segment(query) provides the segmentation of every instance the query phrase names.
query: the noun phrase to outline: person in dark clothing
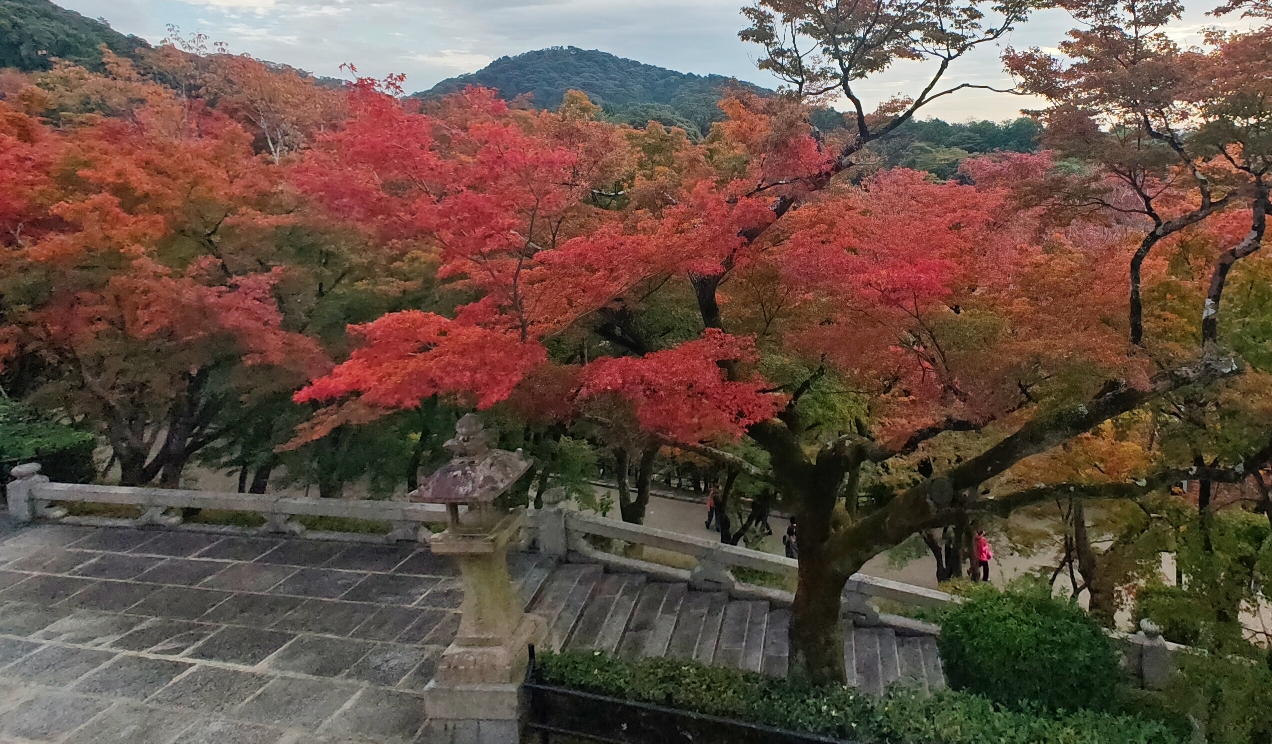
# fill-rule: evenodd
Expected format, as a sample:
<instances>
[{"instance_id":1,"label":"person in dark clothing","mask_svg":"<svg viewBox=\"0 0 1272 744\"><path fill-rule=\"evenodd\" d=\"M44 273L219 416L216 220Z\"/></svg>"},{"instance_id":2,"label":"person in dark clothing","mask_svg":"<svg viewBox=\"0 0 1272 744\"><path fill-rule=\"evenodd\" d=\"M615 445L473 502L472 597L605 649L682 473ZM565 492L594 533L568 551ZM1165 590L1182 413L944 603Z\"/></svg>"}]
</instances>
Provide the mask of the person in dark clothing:
<instances>
[{"instance_id":1,"label":"person in dark clothing","mask_svg":"<svg viewBox=\"0 0 1272 744\"><path fill-rule=\"evenodd\" d=\"M707 508L707 517L705 523L705 528L709 530L713 528L713 522L717 520L716 507L713 488L708 493L706 504ZM718 523L715 528L715 531L719 531Z\"/></svg>"},{"instance_id":2,"label":"person in dark clothing","mask_svg":"<svg viewBox=\"0 0 1272 744\"><path fill-rule=\"evenodd\" d=\"M795 523L793 519L783 537L783 542L786 558L798 559L797 530Z\"/></svg>"}]
</instances>

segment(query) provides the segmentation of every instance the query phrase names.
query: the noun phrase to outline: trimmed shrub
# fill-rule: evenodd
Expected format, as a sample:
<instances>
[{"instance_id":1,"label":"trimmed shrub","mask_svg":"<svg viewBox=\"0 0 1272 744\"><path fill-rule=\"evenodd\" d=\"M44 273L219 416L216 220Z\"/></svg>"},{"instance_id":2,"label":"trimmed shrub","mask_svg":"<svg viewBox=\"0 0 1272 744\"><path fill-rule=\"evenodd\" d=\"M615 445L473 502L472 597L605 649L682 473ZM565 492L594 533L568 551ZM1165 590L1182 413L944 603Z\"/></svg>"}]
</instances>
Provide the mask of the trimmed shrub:
<instances>
[{"instance_id":1,"label":"trimmed shrub","mask_svg":"<svg viewBox=\"0 0 1272 744\"><path fill-rule=\"evenodd\" d=\"M93 454L96 442L92 434L77 428L48 420L21 403L0 398L0 470L0 482L8 482L11 467L26 462L39 462L45 475L58 482L84 483L91 482L96 475Z\"/></svg>"},{"instance_id":2,"label":"trimmed shrub","mask_svg":"<svg viewBox=\"0 0 1272 744\"><path fill-rule=\"evenodd\" d=\"M1051 711L1106 710L1113 704L1120 676L1117 651L1103 631L1079 606L1037 593L1022 594L1004 593L988 589L976 592L944 618L939 646L950 686L980 695L1016 710L1042 709Z\"/></svg>"},{"instance_id":3,"label":"trimmed shrub","mask_svg":"<svg viewBox=\"0 0 1272 744\"><path fill-rule=\"evenodd\" d=\"M538 658L539 674L544 683L635 701L868 744L985 744L1181 744L1183 740L1165 724L1089 711L1066 714L1020 712L1006 710L983 697L948 690L927 698L914 690L895 687L883 700L873 701L846 687L809 687L783 679L667 659L623 660L597 652L569 652L562 654L541 654Z\"/></svg>"}]
</instances>

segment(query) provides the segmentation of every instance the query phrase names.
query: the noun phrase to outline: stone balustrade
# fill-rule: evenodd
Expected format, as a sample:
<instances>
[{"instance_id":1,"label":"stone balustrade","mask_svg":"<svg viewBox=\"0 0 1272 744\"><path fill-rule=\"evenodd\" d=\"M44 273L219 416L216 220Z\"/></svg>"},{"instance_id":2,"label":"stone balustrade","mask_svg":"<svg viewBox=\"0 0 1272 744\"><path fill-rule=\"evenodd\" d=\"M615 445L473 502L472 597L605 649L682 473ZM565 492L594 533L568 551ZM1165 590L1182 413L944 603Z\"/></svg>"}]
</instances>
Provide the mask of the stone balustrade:
<instances>
[{"instance_id":1,"label":"stone balustrade","mask_svg":"<svg viewBox=\"0 0 1272 744\"><path fill-rule=\"evenodd\" d=\"M53 483L39 473L39 464L26 464L14 468L7 492L9 514L18 521L27 522L36 519L63 519L78 521L66 516L67 510L51 505L56 502L75 502L141 507L142 515L134 519L91 519L92 524L117 524L175 526L182 522L179 510L188 508L261 514L267 522L259 531L286 534L301 534L305 528L295 518L299 516L328 517L391 523L392 528L387 541L422 541L432 533L427 525L448 523L446 506L401 501L301 498L189 490Z\"/></svg>"}]
</instances>

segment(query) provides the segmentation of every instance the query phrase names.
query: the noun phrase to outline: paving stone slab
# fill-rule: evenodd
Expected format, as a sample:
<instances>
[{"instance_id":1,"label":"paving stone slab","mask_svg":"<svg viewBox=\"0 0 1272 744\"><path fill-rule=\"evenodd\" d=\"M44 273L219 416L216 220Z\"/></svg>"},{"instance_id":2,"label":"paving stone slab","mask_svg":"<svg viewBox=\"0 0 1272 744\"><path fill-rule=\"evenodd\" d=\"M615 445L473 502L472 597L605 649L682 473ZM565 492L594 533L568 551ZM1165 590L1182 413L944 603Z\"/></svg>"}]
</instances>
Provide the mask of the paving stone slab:
<instances>
[{"instance_id":1,"label":"paving stone slab","mask_svg":"<svg viewBox=\"0 0 1272 744\"><path fill-rule=\"evenodd\" d=\"M317 599L307 599L301 606L276 623L274 627L281 630L306 631L340 636L347 635L373 615L379 609L376 605L361 603L354 603Z\"/></svg>"},{"instance_id":2,"label":"paving stone slab","mask_svg":"<svg viewBox=\"0 0 1272 744\"><path fill-rule=\"evenodd\" d=\"M404 562L393 569L393 573L446 577L459 575L458 569L453 560L433 554L427 550L421 550Z\"/></svg>"},{"instance_id":3,"label":"paving stone slab","mask_svg":"<svg viewBox=\"0 0 1272 744\"><path fill-rule=\"evenodd\" d=\"M89 554L95 556L95 560L80 566L73 573L80 576L105 579L128 580L136 577L162 562L163 558L128 554L106 553L104 554Z\"/></svg>"},{"instance_id":4,"label":"paving stone slab","mask_svg":"<svg viewBox=\"0 0 1272 744\"><path fill-rule=\"evenodd\" d=\"M81 693L100 696L123 697L143 700L169 684L173 679L190 669L192 663L127 655L120 655L108 664L95 670L77 682L72 689Z\"/></svg>"},{"instance_id":5,"label":"paving stone slab","mask_svg":"<svg viewBox=\"0 0 1272 744\"><path fill-rule=\"evenodd\" d=\"M76 567L95 558L96 554L59 548L41 548L26 556L8 564L7 569L17 571L28 571L55 574L63 574L72 572Z\"/></svg>"},{"instance_id":6,"label":"paving stone slab","mask_svg":"<svg viewBox=\"0 0 1272 744\"><path fill-rule=\"evenodd\" d=\"M200 618L205 621L249 626L266 629L297 608L304 602L303 598L262 594L235 594Z\"/></svg>"},{"instance_id":7,"label":"paving stone slab","mask_svg":"<svg viewBox=\"0 0 1272 744\"><path fill-rule=\"evenodd\" d=\"M214 720L205 722L197 722L181 734L179 740L183 744L275 744L283 739L284 734L281 730L229 720Z\"/></svg>"},{"instance_id":8,"label":"paving stone slab","mask_svg":"<svg viewBox=\"0 0 1272 744\"><path fill-rule=\"evenodd\" d=\"M129 552L176 557L184 557L193 555L206 549L223 540L223 536L192 532L162 532L154 539L134 548Z\"/></svg>"},{"instance_id":9,"label":"paving stone slab","mask_svg":"<svg viewBox=\"0 0 1272 744\"><path fill-rule=\"evenodd\" d=\"M381 604L404 605L412 605L427 593L437 582L437 578L387 574L371 574L341 597L348 601L360 601Z\"/></svg>"},{"instance_id":10,"label":"paving stone slab","mask_svg":"<svg viewBox=\"0 0 1272 744\"><path fill-rule=\"evenodd\" d=\"M136 580L140 582L186 586L193 586L224 569L224 564L216 561L200 560L181 558L173 558L165 561L138 576Z\"/></svg>"},{"instance_id":11,"label":"paving stone slab","mask_svg":"<svg viewBox=\"0 0 1272 744\"><path fill-rule=\"evenodd\" d=\"M221 629L205 640L192 648L185 654L186 658L213 660L250 666L256 665L284 646L295 637L293 634L245 627L227 627Z\"/></svg>"},{"instance_id":12,"label":"paving stone slab","mask_svg":"<svg viewBox=\"0 0 1272 744\"><path fill-rule=\"evenodd\" d=\"M434 588L418 602L418 606L456 610L460 608L463 600L463 590L458 588Z\"/></svg>"},{"instance_id":13,"label":"paving stone slab","mask_svg":"<svg viewBox=\"0 0 1272 744\"><path fill-rule=\"evenodd\" d=\"M110 612L121 612L137 604L159 590L159 586L117 581L103 581L97 582L60 602L57 606L73 609L89 609Z\"/></svg>"},{"instance_id":14,"label":"paving stone slab","mask_svg":"<svg viewBox=\"0 0 1272 744\"><path fill-rule=\"evenodd\" d=\"M150 620L110 644L114 648L132 651L147 651L151 653L170 655L178 655L218 630L221 626L160 618Z\"/></svg>"},{"instance_id":15,"label":"paving stone slab","mask_svg":"<svg viewBox=\"0 0 1272 744\"><path fill-rule=\"evenodd\" d=\"M422 643L451 615L448 611L440 609L424 608L417 620L397 637L396 642L404 644L417 644Z\"/></svg>"},{"instance_id":16,"label":"paving stone slab","mask_svg":"<svg viewBox=\"0 0 1272 744\"><path fill-rule=\"evenodd\" d=\"M40 741L56 740L84 724L109 707L112 703L69 694L50 692L37 692L33 696L0 715L0 735Z\"/></svg>"},{"instance_id":17,"label":"paving stone slab","mask_svg":"<svg viewBox=\"0 0 1272 744\"><path fill-rule=\"evenodd\" d=\"M447 646L453 641L457 634L461 619L461 614L457 612L448 612L443 620L437 624L429 634L420 641L425 644Z\"/></svg>"},{"instance_id":18,"label":"paving stone slab","mask_svg":"<svg viewBox=\"0 0 1272 744\"><path fill-rule=\"evenodd\" d=\"M45 646L34 653L12 663L0 671L0 675L29 683L50 686L68 686L84 675L114 658L114 653L104 651L54 646Z\"/></svg>"},{"instance_id":19,"label":"paving stone slab","mask_svg":"<svg viewBox=\"0 0 1272 744\"><path fill-rule=\"evenodd\" d=\"M31 637L34 639L98 647L108 645L134 629L147 620L142 617L100 612L89 610L81 610L61 619Z\"/></svg>"},{"instance_id":20,"label":"paving stone slab","mask_svg":"<svg viewBox=\"0 0 1272 744\"><path fill-rule=\"evenodd\" d=\"M168 744L174 741L179 733L191 725L191 717L188 711L159 708L128 702L121 702L100 714L86 725L75 732L66 740L65 744L101 744L105 743L134 744Z\"/></svg>"},{"instance_id":21,"label":"paving stone slab","mask_svg":"<svg viewBox=\"0 0 1272 744\"><path fill-rule=\"evenodd\" d=\"M228 537L217 543L208 547L196 554L198 558L237 561L253 561L272 550L283 544L283 540L277 539L238 537Z\"/></svg>"},{"instance_id":22,"label":"paving stone slab","mask_svg":"<svg viewBox=\"0 0 1272 744\"><path fill-rule=\"evenodd\" d=\"M348 570L382 572L389 571L411 557L417 550L413 547L378 545L351 545L323 565L328 568Z\"/></svg>"},{"instance_id":23,"label":"paving stone slab","mask_svg":"<svg viewBox=\"0 0 1272 744\"><path fill-rule=\"evenodd\" d=\"M375 646L344 673L345 677L373 684L391 687L395 686L425 661L437 655L436 647L381 643Z\"/></svg>"},{"instance_id":24,"label":"paving stone slab","mask_svg":"<svg viewBox=\"0 0 1272 744\"><path fill-rule=\"evenodd\" d=\"M388 744L410 744L425 721L422 701L418 695L369 688L363 690L356 700L342 710L321 729L321 733L348 736L364 736Z\"/></svg>"},{"instance_id":25,"label":"paving stone slab","mask_svg":"<svg viewBox=\"0 0 1272 744\"><path fill-rule=\"evenodd\" d=\"M74 544L77 549L111 552L123 552L133 550L158 537L160 533L129 529L98 529L86 538Z\"/></svg>"},{"instance_id":26,"label":"paving stone slab","mask_svg":"<svg viewBox=\"0 0 1272 744\"><path fill-rule=\"evenodd\" d=\"M51 608L26 602L13 602L8 604L0 603L0 633L18 636L27 636L39 631L70 614L71 610L62 608Z\"/></svg>"},{"instance_id":27,"label":"paving stone slab","mask_svg":"<svg viewBox=\"0 0 1272 744\"><path fill-rule=\"evenodd\" d=\"M87 579L49 575L35 575L29 579L14 585L0 593L0 601L22 601L50 605L62 600L81 590L91 586L92 582Z\"/></svg>"},{"instance_id":28,"label":"paving stone slab","mask_svg":"<svg viewBox=\"0 0 1272 744\"><path fill-rule=\"evenodd\" d=\"M22 573L5 570L0 572L0 590L5 589L23 580L30 578L32 574L28 573Z\"/></svg>"},{"instance_id":29,"label":"paving stone slab","mask_svg":"<svg viewBox=\"0 0 1272 744\"><path fill-rule=\"evenodd\" d=\"M350 668L374 647L373 642L315 636L301 635L279 651L270 659L269 668L279 670L325 677L336 677Z\"/></svg>"},{"instance_id":30,"label":"paving stone slab","mask_svg":"<svg viewBox=\"0 0 1272 744\"><path fill-rule=\"evenodd\" d=\"M260 692L237 708L233 715L238 718L264 725L287 727L296 727L315 730L338 710L358 691L358 687L330 681L280 677L267 684Z\"/></svg>"},{"instance_id":31,"label":"paving stone slab","mask_svg":"<svg viewBox=\"0 0 1272 744\"><path fill-rule=\"evenodd\" d=\"M400 682L395 686L401 689L416 692L422 692L432 680L441 657L446 647L440 646L427 646L421 647L426 653L425 659Z\"/></svg>"},{"instance_id":32,"label":"paving stone slab","mask_svg":"<svg viewBox=\"0 0 1272 744\"><path fill-rule=\"evenodd\" d=\"M0 667L28 655L41 647L40 643L15 639L0 638Z\"/></svg>"},{"instance_id":33,"label":"paving stone slab","mask_svg":"<svg viewBox=\"0 0 1272 744\"><path fill-rule=\"evenodd\" d=\"M365 578L368 574L313 568L301 569L271 589L269 593L315 598L335 599L344 595Z\"/></svg>"},{"instance_id":34,"label":"paving stone slab","mask_svg":"<svg viewBox=\"0 0 1272 744\"><path fill-rule=\"evenodd\" d=\"M201 587L236 591L264 593L297 571L293 567L248 563L235 563L227 565L220 562L221 570L200 583Z\"/></svg>"},{"instance_id":35,"label":"paving stone slab","mask_svg":"<svg viewBox=\"0 0 1272 744\"><path fill-rule=\"evenodd\" d=\"M292 565L306 567L318 567L338 554L345 549L346 544L297 539L286 541L275 549L257 558L254 562L273 564Z\"/></svg>"},{"instance_id":36,"label":"paving stone slab","mask_svg":"<svg viewBox=\"0 0 1272 744\"><path fill-rule=\"evenodd\" d=\"M197 709L203 712L216 714L225 713L244 702L267 684L272 678L265 675L204 665L199 665L187 674L175 680L152 695L147 701L152 704L174 706Z\"/></svg>"},{"instance_id":37,"label":"paving stone slab","mask_svg":"<svg viewBox=\"0 0 1272 744\"><path fill-rule=\"evenodd\" d=\"M49 525L45 524L24 529L5 543L18 546L65 547L73 545L96 532L93 528L70 525Z\"/></svg>"},{"instance_id":38,"label":"paving stone slab","mask_svg":"<svg viewBox=\"0 0 1272 744\"><path fill-rule=\"evenodd\" d=\"M174 619L192 620L200 617L232 595L228 592L182 587L164 587L133 607L130 611L137 614Z\"/></svg>"},{"instance_id":39,"label":"paving stone slab","mask_svg":"<svg viewBox=\"0 0 1272 744\"><path fill-rule=\"evenodd\" d=\"M417 609L402 607L381 607L365 621L350 633L351 637L370 640L387 641L393 641L422 617L424 611Z\"/></svg>"}]
</instances>

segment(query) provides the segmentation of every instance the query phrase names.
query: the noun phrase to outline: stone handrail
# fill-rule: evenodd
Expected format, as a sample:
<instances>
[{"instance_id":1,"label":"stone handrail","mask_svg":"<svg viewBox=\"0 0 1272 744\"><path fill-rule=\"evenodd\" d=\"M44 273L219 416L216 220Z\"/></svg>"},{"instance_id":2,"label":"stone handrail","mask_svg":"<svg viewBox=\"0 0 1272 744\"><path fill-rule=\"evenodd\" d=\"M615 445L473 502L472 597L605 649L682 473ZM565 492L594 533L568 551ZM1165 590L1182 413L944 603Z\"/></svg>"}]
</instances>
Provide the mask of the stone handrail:
<instances>
[{"instance_id":1,"label":"stone handrail","mask_svg":"<svg viewBox=\"0 0 1272 744\"><path fill-rule=\"evenodd\" d=\"M400 501L302 498L191 490L53 483L39 473L39 464L25 464L12 469L13 480L7 487L8 511L19 523L37 519L61 519L66 517L66 510L52 506L52 502L81 502L142 507L144 513L136 519L119 521L139 526L149 524L175 526L181 522L181 516L167 512L186 508L255 513L265 516L266 523L261 529L266 532L299 534L305 528L293 518L300 516L329 517L384 522L393 525L388 540L422 540L432 533L426 525L447 523L447 514L445 506Z\"/></svg>"},{"instance_id":2,"label":"stone handrail","mask_svg":"<svg viewBox=\"0 0 1272 744\"><path fill-rule=\"evenodd\" d=\"M739 596L757 595L788 605L792 597L788 592L741 585L731 573L731 568L744 568L789 577L796 576L798 569L798 560L755 550L721 543L717 541L619 521L568 510L549 504L533 514L540 549L564 557L574 554L586 559L639 569L687 581L696 588L707 590L723 590ZM884 599L911 606L942 607L960 601L957 597L942 592L856 573L844 588L850 611L873 616L873 609L866 605L870 598ZM691 557L697 562L691 572L596 551L588 540L588 536L612 539Z\"/></svg>"}]
</instances>

